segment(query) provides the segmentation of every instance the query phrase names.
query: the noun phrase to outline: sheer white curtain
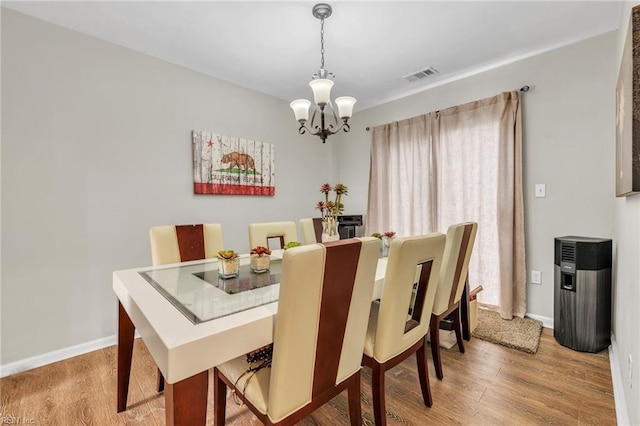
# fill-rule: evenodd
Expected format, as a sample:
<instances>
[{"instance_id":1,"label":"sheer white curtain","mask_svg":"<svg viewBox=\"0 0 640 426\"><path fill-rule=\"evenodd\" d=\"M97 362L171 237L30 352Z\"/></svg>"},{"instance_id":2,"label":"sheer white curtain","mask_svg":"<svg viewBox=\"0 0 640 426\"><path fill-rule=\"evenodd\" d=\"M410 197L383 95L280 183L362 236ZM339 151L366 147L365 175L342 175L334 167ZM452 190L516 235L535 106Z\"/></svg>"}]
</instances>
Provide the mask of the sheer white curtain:
<instances>
[{"instance_id":1,"label":"sheer white curtain","mask_svg":"<svg viewBox=\"0 0 640 426\"><path fill-rule=\"evenodd\" d=\"M522 151L520 105L517 92L507 92L494 97L470 103L396 123L374 128L371 159L370 200L368 214L368 230L372 232L386 228L397 230L401 236L437 231L445 232L449 225L466 221L476 221L479 227L469 270L471 288L482 283L484 290L479 296L480 303L498 310L503 318L524 315L526 275L524 255L524 233L522 183ZM407 171L394 158L408 154L421 155L420 159L411 158L412 164L417 164L418 176L407 176ZM397 181L393 188L405 188L400 205L388 186L380 183L390 180ZM421 123L415 130L390 131L402 123L411 128L414 119ZM421 132L421 138L405 136ZM416 178L424 180L420 185L415 182ZM421 149L411 146L415 144L422 145Z\"/></svg>"}]
</instances>

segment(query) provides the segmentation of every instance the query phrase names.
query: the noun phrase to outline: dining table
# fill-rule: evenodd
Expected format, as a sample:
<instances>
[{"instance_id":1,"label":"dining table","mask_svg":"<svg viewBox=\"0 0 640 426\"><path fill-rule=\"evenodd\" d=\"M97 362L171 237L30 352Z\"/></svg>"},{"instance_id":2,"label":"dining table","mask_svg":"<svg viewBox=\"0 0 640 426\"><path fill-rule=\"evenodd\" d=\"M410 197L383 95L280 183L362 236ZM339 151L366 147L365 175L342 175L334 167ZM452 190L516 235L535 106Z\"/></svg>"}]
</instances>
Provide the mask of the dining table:
<instances>
[{"instance_id":1,"label":"dining table","mask_svg":"<svg viewBox=\"0 0 640 426\"><path fill-rule=\"evenodd\" d=\"M113 288L118 301L117 412L126 411L134 340L136 330L154 360L166 383L164 388L166 419L166 425L206 425L208 371L214 367L272 342L278 304L279 287L283 250L273 250L269 270L258 275L250 269L250 255L240 255L239 276L225 279L218 275L218 260L210 259L113 271ZM377 262L373 295L373 301L381 297L387 262L387 257L381 257ZM465 338L469 340L468 315L462 312L463 326L466 330Z\"/></svg>"}]
</instances>

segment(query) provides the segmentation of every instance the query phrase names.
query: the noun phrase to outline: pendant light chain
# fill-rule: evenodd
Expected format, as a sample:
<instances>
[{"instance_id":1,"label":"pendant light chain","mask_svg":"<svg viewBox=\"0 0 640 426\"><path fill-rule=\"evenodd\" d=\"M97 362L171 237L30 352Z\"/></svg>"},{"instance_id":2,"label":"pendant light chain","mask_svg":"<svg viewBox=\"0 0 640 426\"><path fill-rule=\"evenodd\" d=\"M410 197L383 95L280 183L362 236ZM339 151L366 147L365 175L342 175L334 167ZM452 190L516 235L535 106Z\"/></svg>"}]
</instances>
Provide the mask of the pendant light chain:
<instances>
[{"instance_id":1,"label":"pendant light chain","mask_svg":"<svg viewBox=\"0 0 640 426\"><path fill-rule=\"evenodd\" d=\"M324 69L325 60L324 59L324 51L325 53L324 46L324 18L322 18L321 21L321 29L320 33L321 37L321 69Z\"/></svg>"}]
</instances>

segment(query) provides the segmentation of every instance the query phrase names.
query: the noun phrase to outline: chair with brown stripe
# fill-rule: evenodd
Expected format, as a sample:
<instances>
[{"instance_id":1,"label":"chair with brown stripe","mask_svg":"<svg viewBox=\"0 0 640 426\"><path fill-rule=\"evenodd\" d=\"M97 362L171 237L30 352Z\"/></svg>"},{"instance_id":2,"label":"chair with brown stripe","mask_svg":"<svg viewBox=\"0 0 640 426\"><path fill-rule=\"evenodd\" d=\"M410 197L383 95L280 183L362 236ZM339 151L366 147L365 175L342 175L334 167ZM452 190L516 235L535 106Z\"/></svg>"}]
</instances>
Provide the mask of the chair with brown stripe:
<instances>
[{"instance_id":1,"label":"chair with brown stripe","mask_svg":"<svg viewBox=\"0 0 640 426\"><path fill-rule=\"evenodd\" d=\"M431 317L430 334L432 356L437 378L442 380L443 376L442 363L440 354L439 335L440 322L448 315L452 315L458 348L461 353L465 351L463 342L460 312L460 307L463 291L468 278L469 263L477 232L478 224L473 222L450 225L447 231L446 243L440 276Z\"/></svg>"},{"instance_id":2,"label":"chair with brown stripe","mask_svg":"<svg viewBox=\"0 0 640 426\"><path fill-rule=\"evenodd\" d=\"M259 246L263 246L269 248L284 248L284 246L290 242L297 242L298 240L296 223L292 221L287 221L283 222L276 222L254 223L249 224L249 239L250 249ZM271 239L277 239L279 243L279 246L270 245Z\"/></svg>"},{"instance_id":3,"label":"chair with brown stripe","mask_svg":"<svg viewBox=\"0 0 640 426\"><path fill-rule=\"evenodd\" d=\"M435 233L427 235L395 238L391 244L380 302L373 302L362 363L372 369L372 394L375 425L386 425L385 405L385 372L416 353L418 374L424 402L429 408L432 404L426 361L426 340L446 239L443 233Z\"/></svg>"},{"instance_id":4,"label":"chair with brown stripe","mask_svg":"<svg viewBox=\"0 0 640 426\"><path fill-rule=\"evenodd\" d=\"M303 240L303 244L310 244L318 242L321 242L322 236L322 218L304 218L299 220L300 226L302 232Z\"/></svg>"},{"instance_id":5,"label":"chair with brown stripe","mask_svg":"<svg viewBox=\"0 0 640 426\"><path fill-rule=\"evenodd\" d=\"M175 225L155 226L150 229L150 235L152 259L153 265L160 265L212 258L216 256L217 252L224 249L223 244L222 225L215 223L210 223L206 224L182 225Z\"/></svg>"},{"instance_id":6,"label":"chair with brown stripe","mask_svg":"<svg viewBox=\"0 0 640 426\"><path fill-rule=\"evenodd\" d=\"M346 389L348 393L349 416L352 425L361 425L360 386L361 361L370 309L380 244L376 238L365 237L320 244L310 244L289 249L284 253L277 315L275 320L272 365L246 375L248 365L244 355L214 368L214 425L224 425L227 396L227 387L231 388L233 395L249 408L261 422L267 425L286 425L295 424Z\"/></svg>"},{"instance_id":7,"label":"chair with brown stripe","mask_svg":"<svg viewBox=\"0 0 640 426\"><path fill-rule=\"evenodd\" d=\"M215 257L218 251L223 250L223 237L221 224L213 223L206 224L180 225L167 225L151 227L149 233L151 246L152 262L154 266L167 264L206 259ZM161 392L164 388L164 379L159 369L158 371L157 391Z\"/></svg>"}]
</instances>

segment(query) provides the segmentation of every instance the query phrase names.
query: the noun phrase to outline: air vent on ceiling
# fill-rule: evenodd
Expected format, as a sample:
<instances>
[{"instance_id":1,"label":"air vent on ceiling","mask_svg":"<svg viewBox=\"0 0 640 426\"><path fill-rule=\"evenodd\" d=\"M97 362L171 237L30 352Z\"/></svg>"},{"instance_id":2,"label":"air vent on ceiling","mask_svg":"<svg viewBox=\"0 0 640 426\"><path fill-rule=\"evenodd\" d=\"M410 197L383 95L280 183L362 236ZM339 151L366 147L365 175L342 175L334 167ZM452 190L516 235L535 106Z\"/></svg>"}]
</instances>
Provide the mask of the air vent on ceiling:
<instances>
[{"instance_id":1,"label":"air vent on ceiling","mask_svg":"<svg viewBox=\"0 0 640 426\"><path fill-rule=\"evenodd\" d=\"M426 68L421 70L410 74L403 77L403 79L404 79L411 82L416 81L421 79L435 74L439 72L435 68L431 67L428 67Z\"/></svg>"}]
</instances>

